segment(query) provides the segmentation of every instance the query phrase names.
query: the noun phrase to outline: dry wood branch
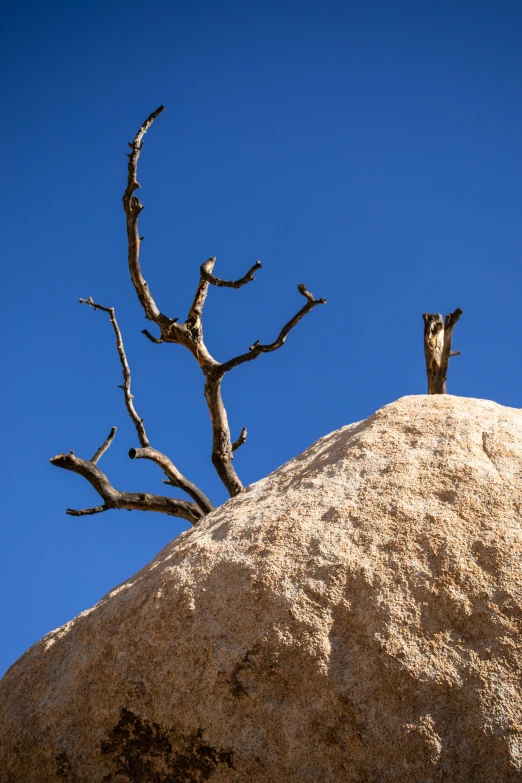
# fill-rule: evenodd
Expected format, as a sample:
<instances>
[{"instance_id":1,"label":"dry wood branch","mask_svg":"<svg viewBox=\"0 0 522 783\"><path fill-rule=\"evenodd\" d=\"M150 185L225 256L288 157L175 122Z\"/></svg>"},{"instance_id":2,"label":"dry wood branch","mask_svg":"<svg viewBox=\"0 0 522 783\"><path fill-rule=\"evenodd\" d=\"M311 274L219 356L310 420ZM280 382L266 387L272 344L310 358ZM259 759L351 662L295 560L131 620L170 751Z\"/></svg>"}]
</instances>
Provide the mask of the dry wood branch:
<instances>
[{"instance_id":1,"label":"dry wood branch","mask_svg":"<svg viewBox=\"0 0 522 783\"><path fill-rule=\"evenodd\" d=\"M229 423L225 407L222 400L221 389L222 377L214 378L207 373L205 387L205 395L212 425L212 451L211 460L220 478L231 496L235 496L243 490L243 486L232 464L232 447Z\"/></svg>"},{"instance_id":2,"label":"dry wood branch","mask_svg":"<svg viewBox=\"0 0 522 783\"><path fill-rule=\"evenodd\" d=\"M80 510L66 509L66 513L72 516L77 516L92 515L103 512L110 509L105 504L100 506L94 507Z\"/></svg>"},{"instance_id":3,"label":"dry wood branch","mask_svg":"<svg viewBox=\"0 0 522 783\"><path fill-rule=\"evenodd\" d=\"M239 365L257 358L262 353L271 352L278 349L283 346L289 333L306 314L314 307L318 305L326 304L326 299L321 299L315 300L312 294L308 292L304 284L298 284L298 290L308 301L295 316L283 327L275 341L269 344L261 344L258 340L250 347L249 352L238 356L224 363L219 365L211 370L213 377L221 377L230 370Z\"/></svg>"},{"instance_id":4,"label":"dry wood branch","mask_svg":"<svg viewBox=\"0 0 522 783\"><path fill-rule=\"evenodd\" d=\"M129 155L127 186L123 198L124 209L126 216L128 243L128 259L130 274L139 299L149 320L157 322L161 314L149 290L148 285L143 276L140 265L139 254L141 240L138 229L138 218L143 207L138 197L133 195L140 185L137 179L137 169L139 157L143 146L143 137L157 116L164 110L164 106L160 106L144 122L129 145L132 151Z\"/></svg>"},{"instance_id":5,"label":"dry wood branch","mask_svg":"<svg viewBox=\"0 0 522 783\"><path fill-rule=\"evenodd\" d=\"M139 441L142 447L150 446L143 423L143 419L139 417L134 407L133 400L133 396L131 392L131 379L130 368L126 357L121 334L115 315L115 311L113 307L108 308L96 303L89 296L89 300L81 299L79 301L93 307L96 311L98 309L110 314L110 319L116 338L116 345L122 368L124 383L121 387L124 393L125 404L130 417L135 426Z\"/></svg>"},{"instance_id":6,"label":"dry wood branch","mask_svg":"<svg viewBox=\"0 0 522 783\"><path fill-rule=\"evenodd\" d=\"M244 427L236 441L232 444L232 452L236 451L238 449L246 442L247 436L247 429L248 428Z\"/></svg>"},{"instance_id":7,"label":"dry wood branch","mask_svg":"<svg viewBox=\"0 0 522 783\"><path fill-rule=\"evenodd\" d=\"M177 319L171 319L161 313L155 303L141 272L139 261L139 247L138 216L143 206L133 194L139 186L137 179L137 165L142 146L143 135L164 107L160 107L143 124L130 147L132 151L129 157L127 187L123 199L126 216L129 247L129 267L135 288L147 318L155 322L160 330L160 337L155 337L147 330L142 330L146 337L154 343L168 342L181 344L192 353L205 375L205 394L212 424L213 438L212 461L219 475L232 496L242 491L242 485L232 465L232 454L245 440L241 437L232 445L227 416L221 394L221 380L227 371L238 365L254 359L262 353L276 350L283 345L289 332L314 306L326 303L323 299L315 300L302 283L297 289L307 300L306 305L284 326L276 340L272 344L262 345L257 341L247 353L221 364L212 357L204 343L202 317L203 309L210 285L239 288L254 279L254 272L262 266L258 260L241 279L233 281L227 281L212 275L216 258L211 256L201 267L198 286L185 323L177 323Z\"/></svg>"},{"instance_id":8,"label":"dry wood branch","mask_svg":"<svg viewBox=\"0 0 522 783\"><path fill-rule=\"evenodd\" d=\"M462 309L458 308L453 313L447 314L444 320L441 314L431 313L423 313L424 325L424 347L428 385L428 394L443 394L447 393L446 385L449 361L452 356L460 355L460 352L451 351L453 329L463 313Z\"/></svg>"},{"instance_id":9,"label":"dry wood branch","mask_svg":"<svg viewBox=\"0 0 522 783\"><path fill-rule=\"evenodd\" d=\"M201 318L204 304L208 293L209 281L201 274L197 289L187 319L186 324L190 330L191 339L197 344L203 343L203 336ZM211 257L205 262L204 266L211 272L216 261L216 257Z\"/></svg>"},{"instance_id":10,"label":"dry wood branch","mask_svg":"<svg viewBox=\"0 0 522 783\"><path fill-rule=\"evenodd\" d=\"M113 426L109 435L105 441L100 447L90 461L94 464L98 464L97 463L101 457L110 446L116 434L117 428Z\"/></svg>"},{"instance_id":11,"label":"dry wood branch","mask_svg":"<svg viewBox=\"0 0 522 783\"><path fill-rule=\"evenodd\" d=\"M212 461L218 474L232 496L242 491L243 486L232 465L233 454L246 440L246 427L236 441L232 443L226 410L221 395L221 383L226 372L239 365L257 358L260 354L276 350L283 345L291 329L316 305L325 304L325 299L315 300L302 283L297 289L308 301L283 328L274 342L269 344L254 343L248 352L221 364L211 356L204 342L202 318L203 309L210 285L218 287L239 288L255 279L253 274L263 266L258 260L241 279L230 281L213 276L215 257L211 257L201 266L199 282L186 321L178 324L178 318L169 318L160 311L150 291L140 266L140 245L144 238L139 234L138 221L143 206L135 193L140 187L137 177L138 164L145 134L164 107L160 106L143 123L129 146L127 182L123 197L128 243L128 260L131 279L147 319L157 325L160 334L157 338L146 329L142 331L148 340L156 344L167 342L183 345L195 358L205 377L205 394L212 425ZM168 457L151 446L143 424L134 407L130 371L114 309L103 306L88 298L79 301L108 313L116 338L116 343L123 374L123 389L126 408L137 432L140 448L130 449L129 456L133 459L149 459L161 467L167 477L165 483L181 488L193 499L194 503L153 495L117 492L96 464L114 439L115 427L89 463L75 457L74 453L53 458L52 464L78 473L88 479L105 501L103 505L78 511L68 510L69 514L84 515L100 513L110 508L122 508L159 511L188 519L193 523L214 509L212 503L196 486L182 475Z\"/></svg>"},{"instance_id":12,"label":"dry wood branch","mask_svg":"<svg viewBox=\"0 0 522 783\"><path fill-rule=\"evenodd\" d=\"M218 278L211 274L214 263L210 266L209 262L215 262L215 257L206 261L200 268L201 277L211 284L218 287L226 287L238 289L249 282L255 280L254 272L263 267L259 260L253 265L243 277L235 281L228 281Z\"/></svg>"},{"instance_id":13,"label":"dry wood branch","mask_svg":"<svg viewBox=\"0 0 522 783\"><path fill-rule=\"evenodd\" d=\"M142 332L150 341L156 344L161 344L165 342L165 341L162 337L158 338L155 338L147 329L143 329Z\"/></svg>"},{"instance_id":14,"label":"dry wood branch","mask_svg":"<svg viewBox=\"0 0 522 783\"><path fill-rule=\"evenodd\" d=\"M204 363L198 360L201 366L209 364L218 364L214 360L208 361L208 352L203 341L202 314L204 305L208 292L209 285L214 285L218 287L226 287L239 288L251 281L254 280L253 273L262 266L259 261L240 279L236 281L229 281L223 280L212 275L212 271L216 261L216 257L210 257L207 261L202 264L200 270L200 278L196 292L184 326L187 328L191 339L194 344L201 347L202 351L202 356L205 356ZM179 341L179 333L176 335Z\"/></svg>"},{"instance_id":15,"label":"dry wood branch","mask_svg":"<svg viewBox=\"0 0 522 783\"><path fill-rule=\"evenodd\" d=\"M193 498L204 513L209 513L214 507L204 493L180 473L170 459L165 455L151 447L146 434L142 419L138 415L134 407L131 389L131 378L130 369L124 348L122 336L115 315L115 310L95 303L90 296L88 300L80 299L80 303L87 304L95 309L99 309L110 314L110 319L116 338L116 343L123 374L124 382L121 387L124 393L125 402L128 413L135 426L142 449L131 449L129 455L132 459L139 458L146 458L152 460L162 468L171 481L172 485L184 490ZM110 444L116 432L115 427L110 436L92 460L95 464L99 458Z\"/></svg>"},{"instance_id":16,"label":"dry wood branch","mask_svg":"<svg viewBox=\"0 0 522 783\"><path fill-rule=\"evenodd\" d=\"M254 344L248 353L237 357L223 364L206 364L199 359L206 378L205 395L212 425L212 462L218 474L232 497L242 492L243 486L233 466L233 452L247 439L241 437L232 445L229 423L221 392L221 382L226 372L234 367L258 357L261 353L275 350L283 345L289 332L316 305L327 303L324 299L315 300L312 294L308 292L304 285L300 284L297 289L308 301L303 307L283 328L275 342L267 345ZM201 324L201 311L207 291L201 281L195 301L197 308L193 307L198 327L198 345L204 347ZM211 270L209 264L207 271ZM215 258L208 261L214 262Z\"/></svg>"},{"instance_id":17,"label":"dry wood branch","mask_svg":"<svg viewBox=\"0 0 522 783\"><path fill-rule=\"evenodd\" d=\"M149 446L149 447L137 449L133 448L128 452L131 459L147 459L152 461L161 467L168 479L165 483L183 490L193 499L204 513L210 513L214 508L213 504L199 488L182 475L169 458L164 454Z\"/></svg>"},{"instance_id":18,"label":"dry wood branch","mask_svg":"<svg viewBox=\"0 0 522 783\"><path fill-rule=\"evenodd\" d=\"M123 509L159 512L186 519L194 525L205 515L195 503L187 501L145 493L138 493L120 492L113 487L105 474L92 462L84 461L72 453L58 455L50 460L53 465L76 473L87 479L103 500L105 505L79 511L68 509L66 513L76 516L98 513L110 509Z\"/></svg>"}]
</instances>

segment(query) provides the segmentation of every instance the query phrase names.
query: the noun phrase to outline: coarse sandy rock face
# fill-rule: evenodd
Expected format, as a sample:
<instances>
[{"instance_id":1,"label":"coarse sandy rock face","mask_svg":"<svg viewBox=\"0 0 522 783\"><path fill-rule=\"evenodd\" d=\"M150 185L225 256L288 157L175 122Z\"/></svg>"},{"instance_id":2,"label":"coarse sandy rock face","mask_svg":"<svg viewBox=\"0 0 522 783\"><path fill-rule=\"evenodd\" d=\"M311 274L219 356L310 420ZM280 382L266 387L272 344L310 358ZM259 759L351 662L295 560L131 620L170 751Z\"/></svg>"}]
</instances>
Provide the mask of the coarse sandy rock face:
<instances>
[{"instance_id":1,"label":"coarse sandy rock face","mask_svg":"<svg viewBox=\"0 0 522 783\"><path fill-rule=\"evenodd\" d=\"M522 781L522 518L522 413L491 402L448 396L416 396L390 404L366 420L330 434L173 541L151 563L93 607L31 648L7 673L0 685L0 779L2 783L233 783L486 783Z\"/></svg>"}]
</instances>

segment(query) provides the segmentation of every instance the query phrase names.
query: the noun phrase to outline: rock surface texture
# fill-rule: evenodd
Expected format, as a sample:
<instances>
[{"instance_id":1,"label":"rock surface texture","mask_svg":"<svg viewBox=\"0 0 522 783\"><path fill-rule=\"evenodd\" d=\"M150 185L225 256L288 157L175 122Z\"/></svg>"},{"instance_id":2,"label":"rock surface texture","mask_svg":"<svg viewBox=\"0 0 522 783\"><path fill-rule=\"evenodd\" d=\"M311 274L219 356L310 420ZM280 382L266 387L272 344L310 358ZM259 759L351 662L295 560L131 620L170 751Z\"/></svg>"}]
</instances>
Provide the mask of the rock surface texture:
<instances>
[{"instance_id":1,"label":"rock surface texture","mask_svg":"<svg viewBox=\"0 0 522 783\"><path fill-rule=\"evenodd\" d=\"M522 780L522 412L492 402L448 396L404 397L367 419L322 438L302 454L221 507L166 547L154 561L91 608L32 647L8 672L0 684L0 783L382 783L509 783Z\"/></svg>"}]
</instances>

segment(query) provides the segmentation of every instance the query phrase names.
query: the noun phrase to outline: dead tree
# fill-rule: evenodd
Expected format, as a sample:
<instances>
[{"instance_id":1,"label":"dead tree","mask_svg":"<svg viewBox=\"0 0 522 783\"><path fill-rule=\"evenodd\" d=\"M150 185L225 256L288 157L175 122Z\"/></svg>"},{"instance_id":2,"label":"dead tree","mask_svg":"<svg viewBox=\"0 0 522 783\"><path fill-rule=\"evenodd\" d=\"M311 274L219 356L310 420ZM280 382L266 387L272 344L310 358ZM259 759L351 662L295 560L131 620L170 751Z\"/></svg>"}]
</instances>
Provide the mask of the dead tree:
<instances>
[{"instance_id":1,"label":"dead tree","mask_svg":"<svg viewBox=\"0 0 522 783\"><path fill-rule=\"evenodd\" d=\"M239 494L244 488L233 466L233 454L246 440L246 426L233 443L221 392L222 382L226 373L264 353L275 351L283 346L289 333L305 315L318 305L327 303L325 299L315 299L302 283L296 287L307 303L284 325L276 339L271 343L263 344L257 339L246 352L224 362L217 361L209 352L204 342L202 318L203 308L210 286L239 288L254 280L254 273L263 266L258 260L244 276L234 281L223 280L213 275L216 257L210 258L202 264L196 292L185 321L181 324L178 318L170 318L160 311L150 291L140 266L140 247L143 237L139 236L138 219L143 206L135 193L140 187L137 177L137 168L144 135L164 107L160 106L140 127L130 147L127 184L123 197L128 241L128 261L131 279L147 319L156 325L160 335L154 336L146 329L142 332L153 344L177 343L189 350L203 372L205 396L212 424L212 463L231 497ZM106 440L90 460L79 459L72 450L69 454L61 454L51 459L51 464L82 475L92 485L103 501L102 505L82 510L67 509L68 514L78 516L100 513L112 508L159 512L183 518L195 524L215 507L197 486L180 473L170 458L153 447L148 439L143 420L135 410L131 388L131 374L114 308L98 304L90 297L79 302L109 314L123 374L122 390L127 411L136 429L139 447L129 449L130 459L148 459L157 464L165 475L164 483L184 491L192 500L184 500L145 493L133 493L116 490L98 466L101 457L111 444L116 432L115 426Z\"/></svg>"},{"instance_id":2,"label":"dead tree","mask_svg":"<svg viewBox=\"0 0 522 783\"><path fill-rule=\"evenodd\" d=\"M460 351L451 351L453 329L461 316L463 311L458 307L454 312L447 314L444 320L441 314L429 313L423 314L424 324L424 347L428 385L428 394L447 394L446 384L450 357L460 355Z\"/></svg>"}]
</instances>

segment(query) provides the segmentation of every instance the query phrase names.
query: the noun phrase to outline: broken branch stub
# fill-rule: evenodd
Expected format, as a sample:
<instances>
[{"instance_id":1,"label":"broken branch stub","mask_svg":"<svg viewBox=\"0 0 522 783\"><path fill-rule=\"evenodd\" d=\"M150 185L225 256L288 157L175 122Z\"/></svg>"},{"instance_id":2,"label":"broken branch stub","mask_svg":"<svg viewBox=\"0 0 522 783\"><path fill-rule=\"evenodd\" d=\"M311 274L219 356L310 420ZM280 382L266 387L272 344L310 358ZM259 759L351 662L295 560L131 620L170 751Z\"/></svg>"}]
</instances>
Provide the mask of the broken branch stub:
<instances>
[{"instance_id":1,"label":"broken branch stub","mask_svg":"<svg viewBox=\"0 0 522 783\"><path fill-rule=\"evenodd\" d=\"M448 392L446 387L449 359L454 356L460 355L460 351L451 351L453 330L463 312L459 307L453 312L449 314L443 319L443 315L436 313L424 313L424 348L428 386L428 394L444 394Z\"/></svg>"}]
</instances>

